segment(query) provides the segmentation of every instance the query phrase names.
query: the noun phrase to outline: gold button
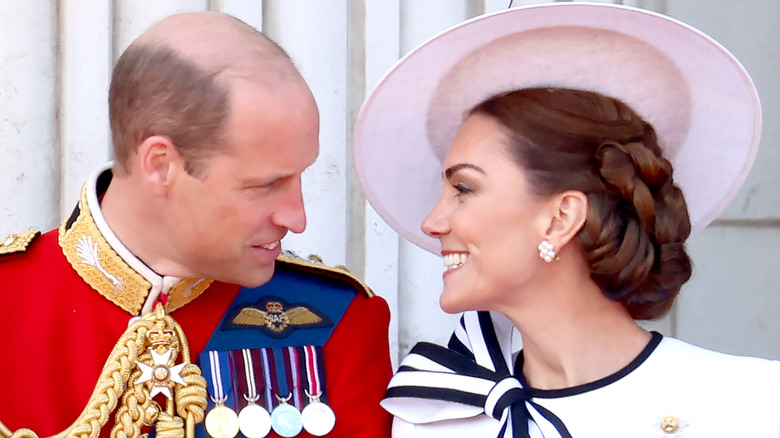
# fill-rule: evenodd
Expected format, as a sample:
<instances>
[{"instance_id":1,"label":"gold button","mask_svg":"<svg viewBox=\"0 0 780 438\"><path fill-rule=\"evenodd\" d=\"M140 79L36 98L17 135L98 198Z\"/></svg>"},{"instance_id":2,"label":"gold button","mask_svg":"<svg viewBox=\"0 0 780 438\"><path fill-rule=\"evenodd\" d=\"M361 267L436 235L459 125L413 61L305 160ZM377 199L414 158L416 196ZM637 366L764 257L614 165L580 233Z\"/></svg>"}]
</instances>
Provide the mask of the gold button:
<instances>
[{"instance_id":1,"label":"gold button","mask_svg":"<svg viewBox=\"0 0 780 438\"><path fill-rule=\"evenodd\" d=\"M665 416L660 422L660 426L663 431L668 434L674 433L678 430L679 426L679 421L676 417L672 416Z\"/></svg>"}]
</instances>

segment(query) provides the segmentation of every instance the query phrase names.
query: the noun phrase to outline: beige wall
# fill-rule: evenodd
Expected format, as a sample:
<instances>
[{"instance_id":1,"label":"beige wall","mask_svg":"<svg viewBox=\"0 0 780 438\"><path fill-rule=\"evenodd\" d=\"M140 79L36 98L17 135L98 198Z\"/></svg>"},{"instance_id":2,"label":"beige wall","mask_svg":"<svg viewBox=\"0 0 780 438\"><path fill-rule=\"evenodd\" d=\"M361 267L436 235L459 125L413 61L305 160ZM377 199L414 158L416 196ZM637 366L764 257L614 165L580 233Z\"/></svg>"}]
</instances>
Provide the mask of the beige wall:
<instances>
[{"instance_id":1,"label":"beige wall","mask_svg":"<svg viewBox=\"0 0 780 438\"><path fill-rule=\"evenodd\" d=\"M312 87L322 114L321 156L305 177L305 197L309 214L309 228L303 235L287 238L284 245L304 255L319 253L329 264L347 264L390 302L393 313L391 340L395 354L402 354L418 340L446 340L456 319L438 309L441 261L399 239L363 201L349 165L350 129L364 96L402 54L439 31L473 15L505 8L507 0L262 0L115 0L111 1L41 0L26 2L0 1L0 235L32 228L51 229L72 209L81 183L100 163L110 159L107 114L105 101L111 65L119 52L149 24L174 12L211 9L231 13L268 33L290 52ZM635 0L622 3L667 13L709 32L740 58L753 76L764 103L765 127L756 165L742 192L720 219L689 243L697 269L671 316L651 325L668 334L723 351L780 358L780 292L780 195L775 187L780 181L780 127L774 122L780 114L780 31L774 22L780 15L780 4L775 0ZM539 1L514 0L514 7Z\"/></svg>"}]
</instances>

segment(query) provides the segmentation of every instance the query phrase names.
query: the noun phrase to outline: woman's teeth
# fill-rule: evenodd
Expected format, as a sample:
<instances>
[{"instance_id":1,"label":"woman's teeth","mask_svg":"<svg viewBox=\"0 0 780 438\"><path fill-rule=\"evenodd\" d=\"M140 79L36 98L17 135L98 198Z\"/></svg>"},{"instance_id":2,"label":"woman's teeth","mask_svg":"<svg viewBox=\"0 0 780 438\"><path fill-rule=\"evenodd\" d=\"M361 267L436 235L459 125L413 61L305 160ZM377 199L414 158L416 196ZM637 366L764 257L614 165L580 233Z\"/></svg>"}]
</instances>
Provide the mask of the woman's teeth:
<instances>
[{"instance_id":1,"label":"woman's teeth","mask_svg":"<svg viewBox=\"0 0 780 438\"><path fill-rule=\"evenodd\" d=\"M467 253L448 253L450 254L445 254L443 258L445 266L447 270L458 268L468 260L469 256Z\"/></svg>"}]
</instances>

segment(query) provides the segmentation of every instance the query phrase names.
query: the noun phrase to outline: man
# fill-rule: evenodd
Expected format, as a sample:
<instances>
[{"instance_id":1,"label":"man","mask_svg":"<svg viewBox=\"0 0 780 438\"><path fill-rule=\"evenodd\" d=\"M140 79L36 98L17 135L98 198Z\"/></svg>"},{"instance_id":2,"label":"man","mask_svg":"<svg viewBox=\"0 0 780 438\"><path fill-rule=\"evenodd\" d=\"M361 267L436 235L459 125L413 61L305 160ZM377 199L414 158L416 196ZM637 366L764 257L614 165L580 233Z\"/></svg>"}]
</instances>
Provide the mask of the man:
<instances>
[{"instance_id":1,"label":"man","mask_svg":"<svg viewBox=\"0 0 780 438\"><path fill-rule=\"evenodd\" d=\"M149 29L126 50L114 68L109 99L115 162L110 169L102 169L86 184L75 212L60 228L37 237L33 234L12 236L0 242L0 318L5 332L0 338L0 421L12 431L28 427L42 437L59 433L74 422L90 400L104 365L135 369L114 391L146 389L156 401L146 403L147 425L170 413L182 390L196 388L199 377L181 384L185 369L161 357L182 345L148 336L138 358L106 359L117 341L138 316L169 313L184 329L194 361L200 355L210 402L205 414L229 406L233 416L211 428L212 435L226 436L222 428L236 428L235 411L260 403L268 412L287 404L299 409L325 400L336 413L332 436L388 436L389 417L378 405L391 374L387 340L388 311L386 303L349 275L311 263L285 259L271 284L258 288L272 278L282 239L288 231L301 233L306 225L301 192L301 174L318 155L318 112L312 94L284 51L257 31L232 17L211 13L191 13L169 17ZM330 430L327 419L309 432L320 435ZM94 414L89 427L95 428L104 414ZM222 365L223 383L217 358L228 358ZM275 430L285 425L276 417Z\"/></svg>"}]
</instances>

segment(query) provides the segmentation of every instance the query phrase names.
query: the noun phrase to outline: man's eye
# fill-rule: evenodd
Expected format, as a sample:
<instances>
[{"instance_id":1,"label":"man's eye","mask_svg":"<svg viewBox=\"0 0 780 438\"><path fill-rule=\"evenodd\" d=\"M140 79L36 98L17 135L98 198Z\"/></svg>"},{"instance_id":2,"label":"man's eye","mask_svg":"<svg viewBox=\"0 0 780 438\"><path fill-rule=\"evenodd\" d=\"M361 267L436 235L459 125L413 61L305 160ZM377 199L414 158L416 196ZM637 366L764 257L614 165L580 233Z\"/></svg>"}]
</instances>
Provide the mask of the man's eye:
<instances>
[{"instance_id":1,"label":"man's eye","mask_svg":"<svg viewBox=\"0 0 780 438\"><path fill-rule=\"evenodd\" d=\"M270 190L284 183L284 179L277 179L265 184L260 184L248 186L247 189L265 191Z\"/></svg>"}]
</instances>

